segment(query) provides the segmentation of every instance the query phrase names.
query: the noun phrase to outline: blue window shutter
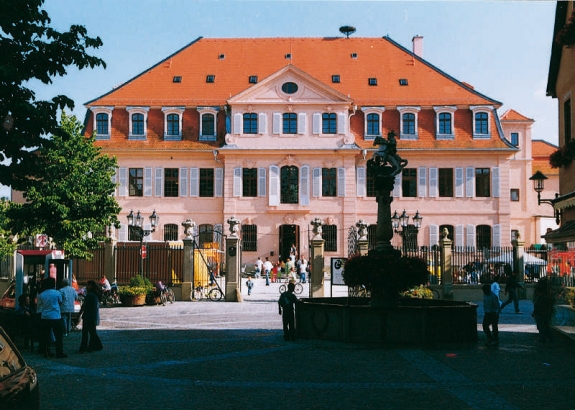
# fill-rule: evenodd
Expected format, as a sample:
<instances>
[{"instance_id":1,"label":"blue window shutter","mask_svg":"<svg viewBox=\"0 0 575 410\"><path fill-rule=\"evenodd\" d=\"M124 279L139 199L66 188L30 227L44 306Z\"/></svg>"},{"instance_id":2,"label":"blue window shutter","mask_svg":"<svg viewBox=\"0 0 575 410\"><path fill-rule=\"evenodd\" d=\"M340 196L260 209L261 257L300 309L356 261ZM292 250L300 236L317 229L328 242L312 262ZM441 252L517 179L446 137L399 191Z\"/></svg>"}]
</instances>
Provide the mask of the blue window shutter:
<instances>
[{"instance_id":1,"label":"blue window shutter","mask_svg":"<svg viewBox=\"0 0 575 410\"><path fill-rule=\"evenodd\" d=\"M144 196L148 197L153 195L152 194L152 169L151 167L148 167L144 168Z\"/></svg>"},{"instance_id":2,"label":"blue window shutter","mask_svg":"<svg viewBox=\"0 0 575 410\"><path fill-rule=\"evenodd\" d=\"M260 134L264 134L266 133L267 123L267 117L265 113L259 113L258 116L258 133Z\"/></svg>"},{"instance_id":3,"label":"blue window shutter","mask_svg":"<svg viewBox=\"0 0 575 410\"><path fill-rule=\"evenodd\" d=\"M236 167L238 168L234 168L233 179L233 195L234 197L238 197L242 196L242 168L240 167Z\"/></svg>"},{"instance_id":4,"label":"blue window shutter","mask_svg":"<svg viewBox=\"0 0 575 410\"><path fill-rule=\"evenodd\" d=\"M128 192L127 173L127 168L123 167L119 168L119 196L128 196Z\"/></svg>"},{"instance_id":5,"label":"blue window shutter","mask_svg":"<svg viewBox=\"0 0 575 410\"><path fill-rule=\"evenodd\" d=\"M312 196L316 198L321 196L322 192L321 188L322 184L322 169L320 168L314 168L312 172L312 181L313 179L312 186Z\"/></svg>"},{"instance_id":6,"label":"blue window shutter","mask_svg":"<svg viewBox=\"0 0 575 410\"><path fill-rule=\"evenodd\" d=\"M438 168L429 168L429 197L438 197Z\"/></svg>"},{"instance_id":7,"label":"blue window shutter","mask_svg":"<svg viewBox=\"0 0 575 410\"><path fill-rule=\"evenodd\" d=\"M180 197L184 197L188 196L188 168L180 168L180 173L179 177L180 181L179 180L179 185Z\"/></svg>"},{"instance_id":8,"label":"blue window shutter","mask_svg":"<svg viewBox=\"0 0 575 410\"><path fill-rule=\"evenodd\" d=\"M241 134L242 130L242 120L243 122L242 114L238 113L237 113L232 117L234 118L233 127L234 134Z\"/></svg>"},{"instance_id":9,"label":"blue window shutter","mask_svg":"<svg viewBox=\"0 0 575 410\"><path fill-rule=\"evenodd\" d=\"M276 135L281 133L282 120L282 116L281 113L273 113L273 120L272 129L272 133Z\"/></svg>"},{"instance_id":10,"label":"blue window shutter","mask_svg":"<svg viewBox=\"0 0 575 410\"><path fill-rule=\"evenodd\" d=\"M426 167L419 167L418 170L418 197L426 197L427 195L427 172Z\"/></svg>"},{"instance_id":11,"label":"blue window shutter","mask_svg":"<svg viewBox=\"0 0 575 410\"><path fill-rule=\"evenodd\" d=\"M337 126L338 134L345 134L346 128L346 115L342 113L339 113L337 118Z\"/></svg>"},{"instance_id":12,"label":"blue window shutter","mask_svg":"<svg viewBox=\"0 0 575 410\"><path fill-rule=\"evenodd\" d=\"M155 172L154 191L154 196L159 197L161 197L163 192L163 168L155 168Z\"/></svg>"},{"instance_id":13,"label":"blue window shutter","mask_svg":"<svg viewBox=\"0 0 575 410\"><path fill-rule=\"evenodd\" d=\"M310 178L309 171L309 166L305 165L300 168L300 197L299 201L301 206L309 206L310 202L310 196L309 198L310 190L309 183Z\"/></svg>"},{"instance_id":14,"label":"blue window shutter","mask_svg":"<svg viewBox=\"0 0 575 410\"><path fill-rule=\"evenodd\" d=\"M314 113L312 117L312 133L318 135L321 133L321 114L319 113Z\"/></svg>"},{"instance_id":15,"label":"blue window shutter","mask_svg":"<svg viewBox=\"0 0 575 410\"><path fill-rule=\"evenodd\" d=\"M466 197L474 197L475 189L475 184L474 186L475 178L475 170L473 167L470 167L466 168ZM474 247L475 243L473 243Z\"/></svg>"},{"instance_id":16,"label":"blue window shutter","mask_svg":"<svg viewBox=\"0 0 575 410\"><path fill-rule=\"evenodd\" d=\"M464 197L464 177L463 168L455 168L455 196L458 197Z\"/></svg>"},{"instance_id":17,"label":"blue window shutter","mask_svg":"<svg viewBox=\"0 0 575 410\"><path fill-rule=\"evenodd\" d=\"M297 130L298 134L305 134L306 132L306 117L307 117L306 113L299 113L298 115Z\"/></svg>"},{"instance_id":18,"label":"blue window shutter","mask_svg":"<svg viewBox=\"0 0 575 410\"><path fill-rule=\"evenodd\" d=\"M258 196L260 197L264 197L267 195L266 191L266 186L267 182L266 177L266 168L258 168Z\"/></svg>"},{"instance_id":19,"label":"blue window shutter","mask_svg":"<svg viewBox=\"0 0 575 410\"><path fill-rule=\"evenodd\" d=\"M338 172L337 189L337 193L338 197L345 197L346 185L346 172L345 168L341 167L336 171Z\"/></svg>"},{"instance_id":20,"label":"blue window shutter","mask_svg":"<svg viewBox=\"0 0 575 410\"><path fill-rule=\"evenodd\" d=\"M499 167L496 167L492 168L492 195L495 199L500 197L500 171Z\"/></svg>"},{"instance_id":21,"label":"blue window shutter","mask_svg":"<svg viewBox=\"0 0 575 410\"><path fill-rule=\"evenodd\" d=\"M280 196L279 194L280 188L279 167L275 166L276 165L271 165L269 169L269 206L279 206Z\"/></svg>"},{"instance_id":22,"label":"blue window shutter","mask_svg":"<svg viewBox=\"0 0 575 410\"><path fill-rule=\"evenodd\" d=\"M190 168L190 196L193 197L198 197L199 195L199 169L197 168Z\"/></svg>"}]
</instances>

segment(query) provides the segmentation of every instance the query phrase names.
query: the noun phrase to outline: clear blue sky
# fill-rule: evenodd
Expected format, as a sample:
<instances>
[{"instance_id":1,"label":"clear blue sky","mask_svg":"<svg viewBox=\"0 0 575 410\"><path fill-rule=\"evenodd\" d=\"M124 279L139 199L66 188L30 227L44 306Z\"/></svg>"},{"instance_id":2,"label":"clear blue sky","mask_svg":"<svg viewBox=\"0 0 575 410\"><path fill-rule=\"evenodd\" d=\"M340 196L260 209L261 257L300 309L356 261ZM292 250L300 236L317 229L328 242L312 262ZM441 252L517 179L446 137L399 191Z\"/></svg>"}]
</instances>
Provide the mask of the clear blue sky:
<instances>
[{"instance_id":1,"label":"clear blue sky","mask_svg":"<svg viewBox=\"0 0 575 410\"><path fill-rule=\"evenodd\" d=\"M356 26L355 36L374 37L389 35L392 39L411 50L411 40L414 35L424 36L424 59L457 79L471 84L480 92L503 103L500 113L511 108L534 120L533 137L557 144L557 100L545 96L554 21L555 1L324 1L134 0L46 0L44 7L50 16L54 28L65 30L72 24L84 25L92 36L100 36L105 45L94 53L106 61L108 68L73 70L47 87L35 87L38 97L46 99L61 93L71 97L77 105L73 113L82 121L85 113L84 104L137 75L200 36L208 38L229 37L307 37L340 36L339 27L343 25Z\"/></svg>"}]
</instances>

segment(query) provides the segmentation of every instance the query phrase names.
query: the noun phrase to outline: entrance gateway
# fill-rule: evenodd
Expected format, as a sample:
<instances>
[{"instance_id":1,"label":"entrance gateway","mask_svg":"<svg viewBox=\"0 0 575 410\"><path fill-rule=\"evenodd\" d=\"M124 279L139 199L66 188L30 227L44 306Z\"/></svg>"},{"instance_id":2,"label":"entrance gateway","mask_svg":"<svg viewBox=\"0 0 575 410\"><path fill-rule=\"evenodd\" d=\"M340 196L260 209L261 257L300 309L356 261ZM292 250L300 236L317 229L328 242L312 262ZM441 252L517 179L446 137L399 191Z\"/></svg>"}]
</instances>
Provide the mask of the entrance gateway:
<instances>
[{"instance_id":1,"label":"entrance gateway","mask_svg":"<svg viewBox=\"0 0 575 410\"><path fill-rule=\"evenodd\" d=\"M293 243L295 246L297 253L296 257L299 257L300 254L299 249L299 225L291 225L280 225L279 230L279 258L284 262L290 255L290 249Z\"/></svg>"}]
</instances>

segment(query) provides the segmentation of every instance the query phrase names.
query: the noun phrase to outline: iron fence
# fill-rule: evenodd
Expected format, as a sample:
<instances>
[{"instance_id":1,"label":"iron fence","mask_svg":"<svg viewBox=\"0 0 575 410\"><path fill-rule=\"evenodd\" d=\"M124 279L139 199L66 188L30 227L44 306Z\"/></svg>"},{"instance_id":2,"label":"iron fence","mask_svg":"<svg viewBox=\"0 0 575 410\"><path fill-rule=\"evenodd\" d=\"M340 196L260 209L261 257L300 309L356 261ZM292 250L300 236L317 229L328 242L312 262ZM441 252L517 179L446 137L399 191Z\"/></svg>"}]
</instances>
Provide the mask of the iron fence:
<instances>
[{"instance_id":1,"label":"iron fence","mask_svg":"<svg viewBox=\"0 0 575 410\"><path fill-rule=\"evenodd\" d=\"M98 248L91 250L92 256L91 260L83 259L72 259L72 271L75 276L79 284L84 284L91 280L98 282L104 273L108 277L113 277L113 272L105 272L105 252L104 245L102 242Z\"/></svg>"},{"instance_id":2,"label":"iron fence","mask_svg":"<svg viewBox=\"0 0 575 410\"><path fill-rule=\"evenodd\" d=\"M143 264L143 276L149 279L153 284L160 280L164 283L181 283L183 276L183 246L160 242L149 242L145 244L146 246L146 257ZM128 284L131 278L139 274L141 253L139 243L127 242L117 243L114 250L116 265L116 279L119 284Z\"/></svg>"}]
</instances>

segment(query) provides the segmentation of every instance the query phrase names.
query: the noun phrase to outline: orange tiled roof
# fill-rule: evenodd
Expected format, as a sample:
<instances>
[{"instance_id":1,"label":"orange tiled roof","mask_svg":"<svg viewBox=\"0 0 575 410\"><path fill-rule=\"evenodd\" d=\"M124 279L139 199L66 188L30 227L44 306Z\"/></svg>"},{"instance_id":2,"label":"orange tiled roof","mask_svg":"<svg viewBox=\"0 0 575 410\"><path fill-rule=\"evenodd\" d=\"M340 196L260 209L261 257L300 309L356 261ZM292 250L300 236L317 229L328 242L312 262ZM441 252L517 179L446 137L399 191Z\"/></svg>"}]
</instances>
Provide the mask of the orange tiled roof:
<instances>
[{"instance_id":1,"label":"orange tiled roof","mask_svg":"<svg viewBox=\"0 0 575 410\"><path fill-rule=\"evenodd\" d=\"M533 159L532 166L532 172L540 171L547 176L558 175L560 170L557 168L552 168L549 162L549 155L555 151L556 151L558 147L546 141L540 140L532 140L532 155Z\"/></svg>"},{"instance_id":2,"label":"orange tiled roof","mask_svg":"<svg viewBox=\"0 0 575 410\"><path fill-rule=\"evenodd\" d=\"M512 109L508 109L502 116L501 114L501 121L521 121L534 122L534 120L524 116L516 111Z\"/></svg>"},{"instance_id":3,"label":"orange tiled roof","mask_svg":"<svg viewBox=\"0 0 575 410\"><path fill-rule=\"evenodd\" d=\"M108 105L119 106L134 105L157 106L188 105L194 106L211 105L224 105L227 99L254 85L248 83L248 77L256 75L260 81L290 63L353 99L356 105L462 105L494 105L497 109L502 103L485 96L451 77L387 37L375 38L239 38L198 39L116 89L87 103L86 106ZM369 86L367 80L372 77L377 78L378 86ZM215 83L206 83L206 75L215 75ZM341 83L331 83L332 75L340 75ZM399 86L399 79L408 79L409 86ZM173 76L181 76L181 83L173 83ZM286 59L286 54L291 54L291 59ZM358 58L351 58L354 52Z\"/></svg>"}]
</instances>

